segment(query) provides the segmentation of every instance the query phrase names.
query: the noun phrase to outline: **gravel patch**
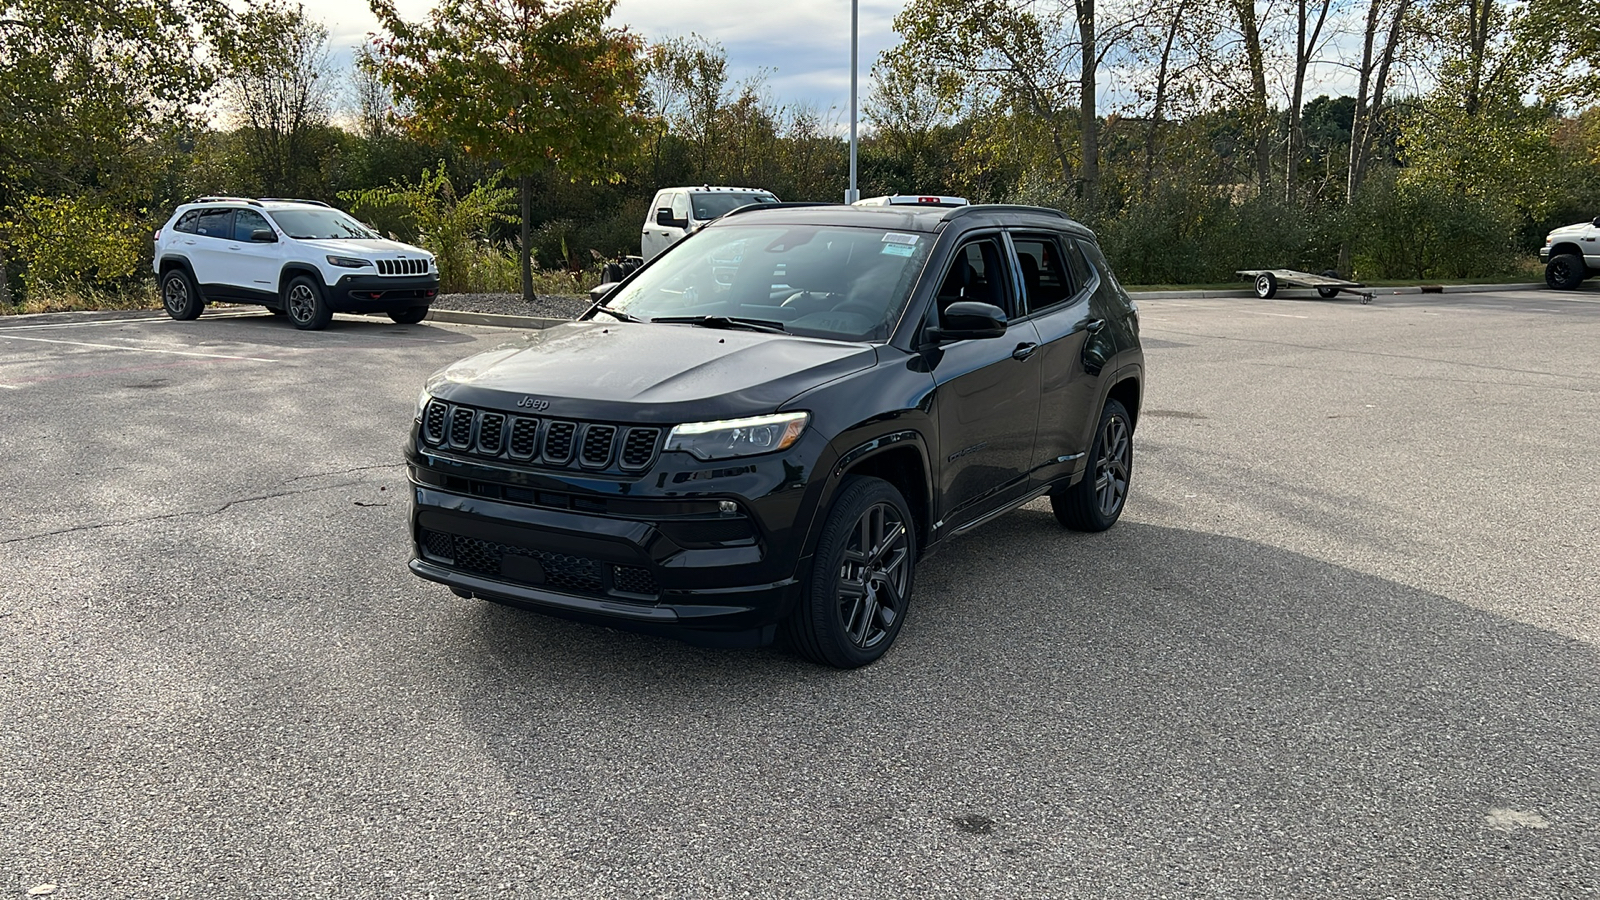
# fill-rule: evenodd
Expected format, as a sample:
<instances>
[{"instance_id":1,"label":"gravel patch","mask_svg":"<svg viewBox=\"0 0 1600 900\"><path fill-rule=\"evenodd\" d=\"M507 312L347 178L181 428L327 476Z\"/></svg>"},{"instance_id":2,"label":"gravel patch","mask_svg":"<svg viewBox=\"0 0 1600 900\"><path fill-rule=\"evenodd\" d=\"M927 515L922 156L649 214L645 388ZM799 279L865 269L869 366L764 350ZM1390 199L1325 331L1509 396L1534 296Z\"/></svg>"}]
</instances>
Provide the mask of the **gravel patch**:
<instances>
[{"instance_id":1,"label":"gravel patch","mask_svg":"<svg viewBox=\"0 0 1600 900\"><path fill-rule=\"evenodd\" d=\"M518 294L453 293L439 295L432 304L433 308L454 311L553 318L574 318L587 308L588 300L585 296L573 295L539 294L532 302L526 301Z\"/></svg>"}]
</instances>

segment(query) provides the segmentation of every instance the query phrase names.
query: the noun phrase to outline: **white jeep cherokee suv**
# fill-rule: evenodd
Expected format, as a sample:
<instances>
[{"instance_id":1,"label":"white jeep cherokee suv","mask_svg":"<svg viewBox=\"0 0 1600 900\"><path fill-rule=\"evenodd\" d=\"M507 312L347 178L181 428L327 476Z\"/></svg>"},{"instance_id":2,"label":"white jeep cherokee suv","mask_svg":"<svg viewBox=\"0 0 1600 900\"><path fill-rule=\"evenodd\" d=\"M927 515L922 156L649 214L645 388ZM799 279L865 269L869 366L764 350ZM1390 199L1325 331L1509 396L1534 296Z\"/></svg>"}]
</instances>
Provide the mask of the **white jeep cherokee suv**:
<instances>
[{"instance_id":1,"label":"white jeep cherokee suv","mask_svg":"<svg viewBox=\"0 0 1600 900\"><path fill-rule=\"evenodd\" d=\"M204 197L179 207L165 225L155 233L154 265L165 310L176 320L196 319L207 302L262 304L302 329L324 329L335 312L385 313L397 323L410 324L425 319L440 281L433 255L419 248L386 239L350 216L319 201L260 198Z\"/></svg>"}]
</instances>

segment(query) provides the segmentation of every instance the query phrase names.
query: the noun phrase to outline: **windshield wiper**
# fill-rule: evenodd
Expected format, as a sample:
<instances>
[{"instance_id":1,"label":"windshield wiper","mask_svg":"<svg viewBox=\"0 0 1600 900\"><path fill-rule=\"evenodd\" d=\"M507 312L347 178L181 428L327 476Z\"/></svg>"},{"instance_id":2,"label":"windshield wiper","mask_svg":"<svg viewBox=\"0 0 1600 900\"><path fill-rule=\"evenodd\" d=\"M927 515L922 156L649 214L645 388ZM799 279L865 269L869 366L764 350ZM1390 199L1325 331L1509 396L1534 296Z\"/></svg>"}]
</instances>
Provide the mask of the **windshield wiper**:
<instances>
[{"instance_id":1,"label":"windshield wiper","mask_svg":"<svg viewBox=\"0 0 1600 900\"><path fill-rule=\"evenodd\" d=\"M771 333L788 333L782 322L752 318L705 315L707 316L696 316L654 317L648 320L653 323L682 324L691 324L709 328L728 329L743 329Z\"/></svg>"},{"instance_id":2,"label":"windshield wiper","mask_svg":"<svg viewBox=\"0 0 1600 900\"><path fill-rule=\"evenodd\" d=\"M644 320L625 311L600 304L595 304L590 311L600 311L626 322L643 322Z\"/></svg>"}]
</instances>

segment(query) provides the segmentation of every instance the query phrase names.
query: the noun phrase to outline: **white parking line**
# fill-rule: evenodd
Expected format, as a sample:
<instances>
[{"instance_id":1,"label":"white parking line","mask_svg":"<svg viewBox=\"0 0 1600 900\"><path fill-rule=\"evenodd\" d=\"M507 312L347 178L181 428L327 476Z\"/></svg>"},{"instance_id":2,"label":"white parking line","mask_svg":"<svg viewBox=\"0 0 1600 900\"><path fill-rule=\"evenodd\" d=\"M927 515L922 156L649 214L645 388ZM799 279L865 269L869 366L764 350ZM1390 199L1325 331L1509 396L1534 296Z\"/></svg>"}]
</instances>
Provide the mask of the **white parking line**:
<instances>
[{"instance_id":1,"label":"white parking line","mask_svg":"<svg viewBox=\"0 0 1600 900\"><path fill-rule=\"evenodd\" d=\"M206 358L264 362L273 363L279 360L243 356L128 346L41 338L0 333L0 340L10 340L27 341L105 349L144 352Z\"/></svg>"}]
</instances>

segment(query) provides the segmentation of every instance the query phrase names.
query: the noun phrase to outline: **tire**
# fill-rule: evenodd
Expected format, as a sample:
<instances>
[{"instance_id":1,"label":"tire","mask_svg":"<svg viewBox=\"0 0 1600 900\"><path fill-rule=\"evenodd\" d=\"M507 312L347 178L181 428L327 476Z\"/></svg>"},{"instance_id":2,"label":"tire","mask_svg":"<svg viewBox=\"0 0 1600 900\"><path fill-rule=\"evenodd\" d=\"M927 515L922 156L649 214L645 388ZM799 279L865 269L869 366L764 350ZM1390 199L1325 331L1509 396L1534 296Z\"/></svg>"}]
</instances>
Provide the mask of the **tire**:
<instances>
[{"instance_id":1,"label":"tire","mask_svg":"<svg viewBox=\"0 0 1600 900\"><path fill-rule=\"evenodd\" d=\"M192 320L198 317L203 309L204 303L196 286L185 270L174 267L162 276L161 289L163 308L172 319L181 321Z\"/></svg>"},{"instance_id":2,"label":"tire","mask_svg":"<svg viewBox=\"0 0 1600 900\"><path fill-rule=\"evenodd\" d=\"M307 276L297 276L290 281L285 290L284 308L288 318L295 327L302 330L321 330L331 322L332 312L327 303L320 285Z\"/></svg>"},{"instance_id":3,"label":"tire","mask_svg":"<svg viewBox=\"0 0 1600 900\"><path fill-rule=\"evenodd\" d=\"M1060 524L1072 530L1094 532L1107 530L1118 520L1124 508L1131 481L1133 456L1132 423L1126 408L1116 399L1108 399L1100 418L1090 456L1091 467L1077 484L1050 492L1052 509Z\"/></svg>"},{"instance_id":4,"label":"tire","mask_svg":"<svg viewBox=\"0 0 1600 900\"><path fill-rule=\"evenodd\" d=\"M902 627L913 588L917 530L905 500L892 484L877 478L851 476L841 485L824 523L802 599L784 627L791 645L804 657L816 663L844 669L857 668L877 660L889 649Z\"/></svg>"},{"instance_id":5,"label":"tire","mask_svg":"<svg viewBox=\"0 0 1600 900\"><path fill-rule=\"evenodd\" d=\"M1323 287L1319 287L1316 289L1319 296L1324 299L1333 299L1337 297L1339 293L1339 288Z\"/></svg>"},{"instance_id":6,"label":"tire","mask_svg":"<svg viewBox=\"0 0 1600 900\"><path fill-rule=\"evenodd\" d=\"M1256 277L1255 290L1258 297L1262 299L1270 299L1275 296L1277 288L1277 279L1271 272L1263 272Z\"/></svg>"},{"instance_id":7,"label":"tire","mask_svg":"<svg viewBox=\"0 0 1600 900\"><path fill-rule=\"evenodd\" d=\"M415 324L424 320L430 312L429 306L419 306L400 311L392 311L386 314L397 324Z\"/></svg>"},{"instance_id":8,"label":"tire","mask_svg":"<svg viewBox=\"0 0 1600 900\"><path fill-rule=\"evenodd\" d=\"M622 281L626 276L625 268L622 264L613 262L605 265L602 270L602 283L608 284Z\"/></svg>"},{"instance_id":9,"label":"tire","mask_svg":"<svg viewBox=\"0 0 1600 900\"><path fill-rule=\"evenodd\" d=\"M1572 290L1578 288L1586 276L1586 264L1582 258L1574 254L1561 254L1551 258L1546 266L1545 279L1549 287L1561 290Z\"/></svg>"}]
</instances>

